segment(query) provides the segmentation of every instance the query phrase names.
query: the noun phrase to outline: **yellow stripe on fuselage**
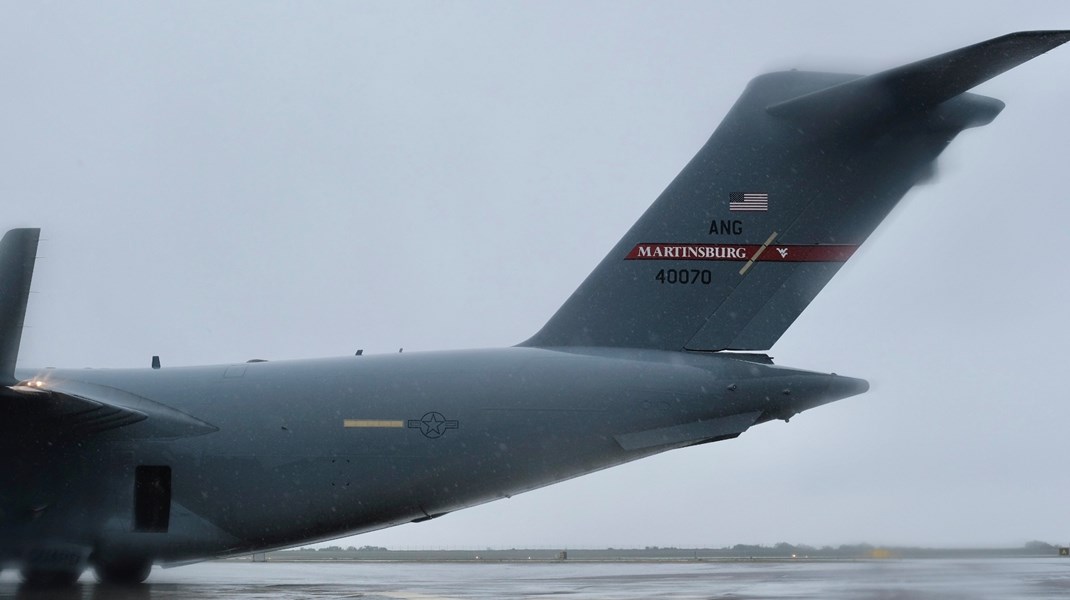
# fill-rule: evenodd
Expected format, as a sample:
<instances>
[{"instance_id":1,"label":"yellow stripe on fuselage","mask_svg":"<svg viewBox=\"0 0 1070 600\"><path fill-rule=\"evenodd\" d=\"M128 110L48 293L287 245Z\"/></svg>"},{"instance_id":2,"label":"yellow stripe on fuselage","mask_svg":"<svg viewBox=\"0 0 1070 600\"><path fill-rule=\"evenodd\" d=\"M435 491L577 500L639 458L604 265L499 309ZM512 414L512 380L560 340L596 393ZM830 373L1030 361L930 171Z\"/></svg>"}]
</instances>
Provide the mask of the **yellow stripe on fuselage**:
<instances>
[{"instance_id":1,"label":"yellow stripe on fuselage","mask_svg":"<svg viewBox=\"0 0 1070 600\"><path fill-rule=\"evenodd\" d=\"M405 426L404 421L398 420L371 420L345 419L342 424L346 428L402 428Z\"/></svg>"}]
</instances>

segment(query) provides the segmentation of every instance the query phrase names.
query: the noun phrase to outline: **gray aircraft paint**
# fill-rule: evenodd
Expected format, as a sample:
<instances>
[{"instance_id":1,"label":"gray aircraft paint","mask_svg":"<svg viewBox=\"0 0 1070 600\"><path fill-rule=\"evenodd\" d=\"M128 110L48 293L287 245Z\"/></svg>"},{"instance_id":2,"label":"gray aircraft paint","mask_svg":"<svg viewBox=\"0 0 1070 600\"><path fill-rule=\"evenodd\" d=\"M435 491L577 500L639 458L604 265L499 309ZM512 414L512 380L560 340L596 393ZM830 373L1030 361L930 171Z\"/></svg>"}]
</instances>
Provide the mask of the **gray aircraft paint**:
<instances>
[{"instance_id":1,"label":"gray aircraft paint","mask_svg":"<svg viewBox=\"0 0 1070 600\"><path fill-rule=\"evenodd\" d=\"M601 266L545 329L522 347L496 350L137 370L21 370L2 396L13 417L4 422L5 466L0 560L21 564L30 573L67 573L86 565L130 565L146 559L171 561L252 551L421 520L673 448L734 437L758 422L779 418L866 390L863 381L778 367L762 356L681 351L699 328L699 350L717 349L716 313L696 284L671 303L659 302L664 284L654 282L651 262L627 260L622 250L641 242L626 237L607 260L623 266L607 278ZM844 207L845 194L823 195L836 206L808 205L770 193L770 217L780 200L787 217L785 246L856 245L864 238L958 129L992 119L999 106L992 100L966 95L903 107L900 94L918 92L915 84L894 91L893 113L853 117L848 128L838 121L803 136L806 144L831 144L833 180L843 181L836 171L858 147L841 139L874 136L860 164L887 166L871 174L888 179L863 207ZM720 295L742 294L748 313L730 326L723 347L768 347L835 271L776 260L749 265L747 260L719 261L747 280ZM827 88L855 96L844 77L795 73L757 79L757 106L786 112L740 122L774 147L790 150L799 127L776 130L768 119L797 119L810 112L806 93ZM168 466L168 518L161 531L133 531L134 469L146 466ZM1067 39L1065 31L1013 35L962 51L1001 72ZM631 232L649 233L652 223L673 225L645 243L690 244L680 231L710 226L710 213L696 214L686 199L679 208L662 198ZM635 293L603 298L579 311L574 303L588 284L621 280L647 283ZM3 265L31 265L36 231L16 230L5 237ZM21 322L26 286L17 285L14 315L3 315L5 324ZM639 307L614 319L613 306ZM992 46L1014 59L992 60ZM774 82L769 97L760 93L765 81ZM724 201L727 189L706 188ZM786 97L784 81L798 85ZM19 347L5 339L5 353ZM960 65L957 53L944 66ZM734 111L720 131L733 126ZM984 79L970 73L969 85ZM764 244L760 235L746 244Z\"/></svg>"}]
</instances>

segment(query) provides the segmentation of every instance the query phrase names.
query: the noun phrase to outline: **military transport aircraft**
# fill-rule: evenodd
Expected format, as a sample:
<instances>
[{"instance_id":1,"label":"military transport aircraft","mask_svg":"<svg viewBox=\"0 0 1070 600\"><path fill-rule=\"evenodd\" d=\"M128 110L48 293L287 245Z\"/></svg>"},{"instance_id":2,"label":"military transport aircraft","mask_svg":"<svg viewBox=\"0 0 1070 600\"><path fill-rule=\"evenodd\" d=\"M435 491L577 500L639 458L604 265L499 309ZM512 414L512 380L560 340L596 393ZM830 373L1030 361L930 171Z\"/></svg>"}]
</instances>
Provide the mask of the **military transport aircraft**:
<instances>
[{"instance_id":1,"label":"military transport aircraft","mask_svg":"<svg viewBox=\"0 0 1070 600\"><path fill-rule=\"evenodd\" d=\"M733 438L756 425L866 391L864 380L776 366L765 354L905 193L928 174L937 155L961 130L990 123L1004 104L966 90L1070 40L1070 30L1015 33L869 76L789 71L754 78L708 142L542 329L522 344L502 349L396 354L174 368L80 370L15 368L40 230L11 229L0 242L0 519L0 566L18 568L27 583L71 583L90 565L104 582L143 582L152 566L249 553L420 521L667 450Z\"/></svg>"}]
</instances>

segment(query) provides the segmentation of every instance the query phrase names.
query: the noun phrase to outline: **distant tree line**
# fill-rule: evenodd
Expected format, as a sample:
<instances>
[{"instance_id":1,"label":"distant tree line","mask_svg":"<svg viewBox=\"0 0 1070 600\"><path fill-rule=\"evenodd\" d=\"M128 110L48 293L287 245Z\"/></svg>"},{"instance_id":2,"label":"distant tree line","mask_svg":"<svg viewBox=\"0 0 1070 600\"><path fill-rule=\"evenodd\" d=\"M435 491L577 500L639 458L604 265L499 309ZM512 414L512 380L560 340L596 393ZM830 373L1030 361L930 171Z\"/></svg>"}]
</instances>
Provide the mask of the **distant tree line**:
<instances>
[{"instance_id":1,"label":"distant tree line","mask_svg":"<svg viewBox=\"0 0 1070 600\"><path fill-rule=\"evenodd\" d=\"M1060 547L1041 541L1030 541L1019 548L935 548L876 546L864 543L817 547L803 544L778 543L772 546L740 544L719 548L688 548L647 546L643 548L568 549L568 560L676 560L729 559L841 559L926 558L988 558L1042 556L1058 556ZM450 561L512 561L535 560L547 561L560 560L563 548L539 549L393 550L379 546L329 546L321 548L306 548L270 553L268 557L275 560L383 560L410 561L432 560Z\"/></svg>"}]
</instances>

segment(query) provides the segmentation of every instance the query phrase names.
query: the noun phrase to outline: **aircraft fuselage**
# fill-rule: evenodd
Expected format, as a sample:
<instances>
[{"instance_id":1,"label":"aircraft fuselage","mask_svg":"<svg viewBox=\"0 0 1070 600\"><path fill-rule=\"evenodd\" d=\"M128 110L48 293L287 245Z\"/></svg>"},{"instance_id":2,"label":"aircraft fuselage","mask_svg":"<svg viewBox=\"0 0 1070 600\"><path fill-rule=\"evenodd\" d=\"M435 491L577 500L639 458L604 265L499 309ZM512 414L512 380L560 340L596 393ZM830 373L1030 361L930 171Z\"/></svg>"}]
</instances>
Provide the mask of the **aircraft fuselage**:
<instances>
[{"instance_id":1,"label":"aircraft fuselage","mask_svg":"<svg viewBox=\"0 0 1070 600\"><path fill-rule=\"evenodd\" d=\"M735 436L750 425L863 391L862 381L783 368L729 355L630 350L509 348L492 350L374 355L315 360L246 363L206 367L123 370L51 370L18 372L30 385L98 395L121 386L127 406L155 417L140 422L83 436L76 430L43 442L38 431L11 432L8 443L24 452L7 451L3 471L17 473L13 494L4 496L4 538L20 540L18 555L55 551L56 541L75 552L123 556L153 556L164 561L250 552L426 519L673 448ZM165 468L169 490L151 492ZM173 432L160 433L160 421L177 421ZM36 540L47 540L48 548L38 548ZM36 458L27 463L27 448Z\"/></svg>"}]
</instances>

